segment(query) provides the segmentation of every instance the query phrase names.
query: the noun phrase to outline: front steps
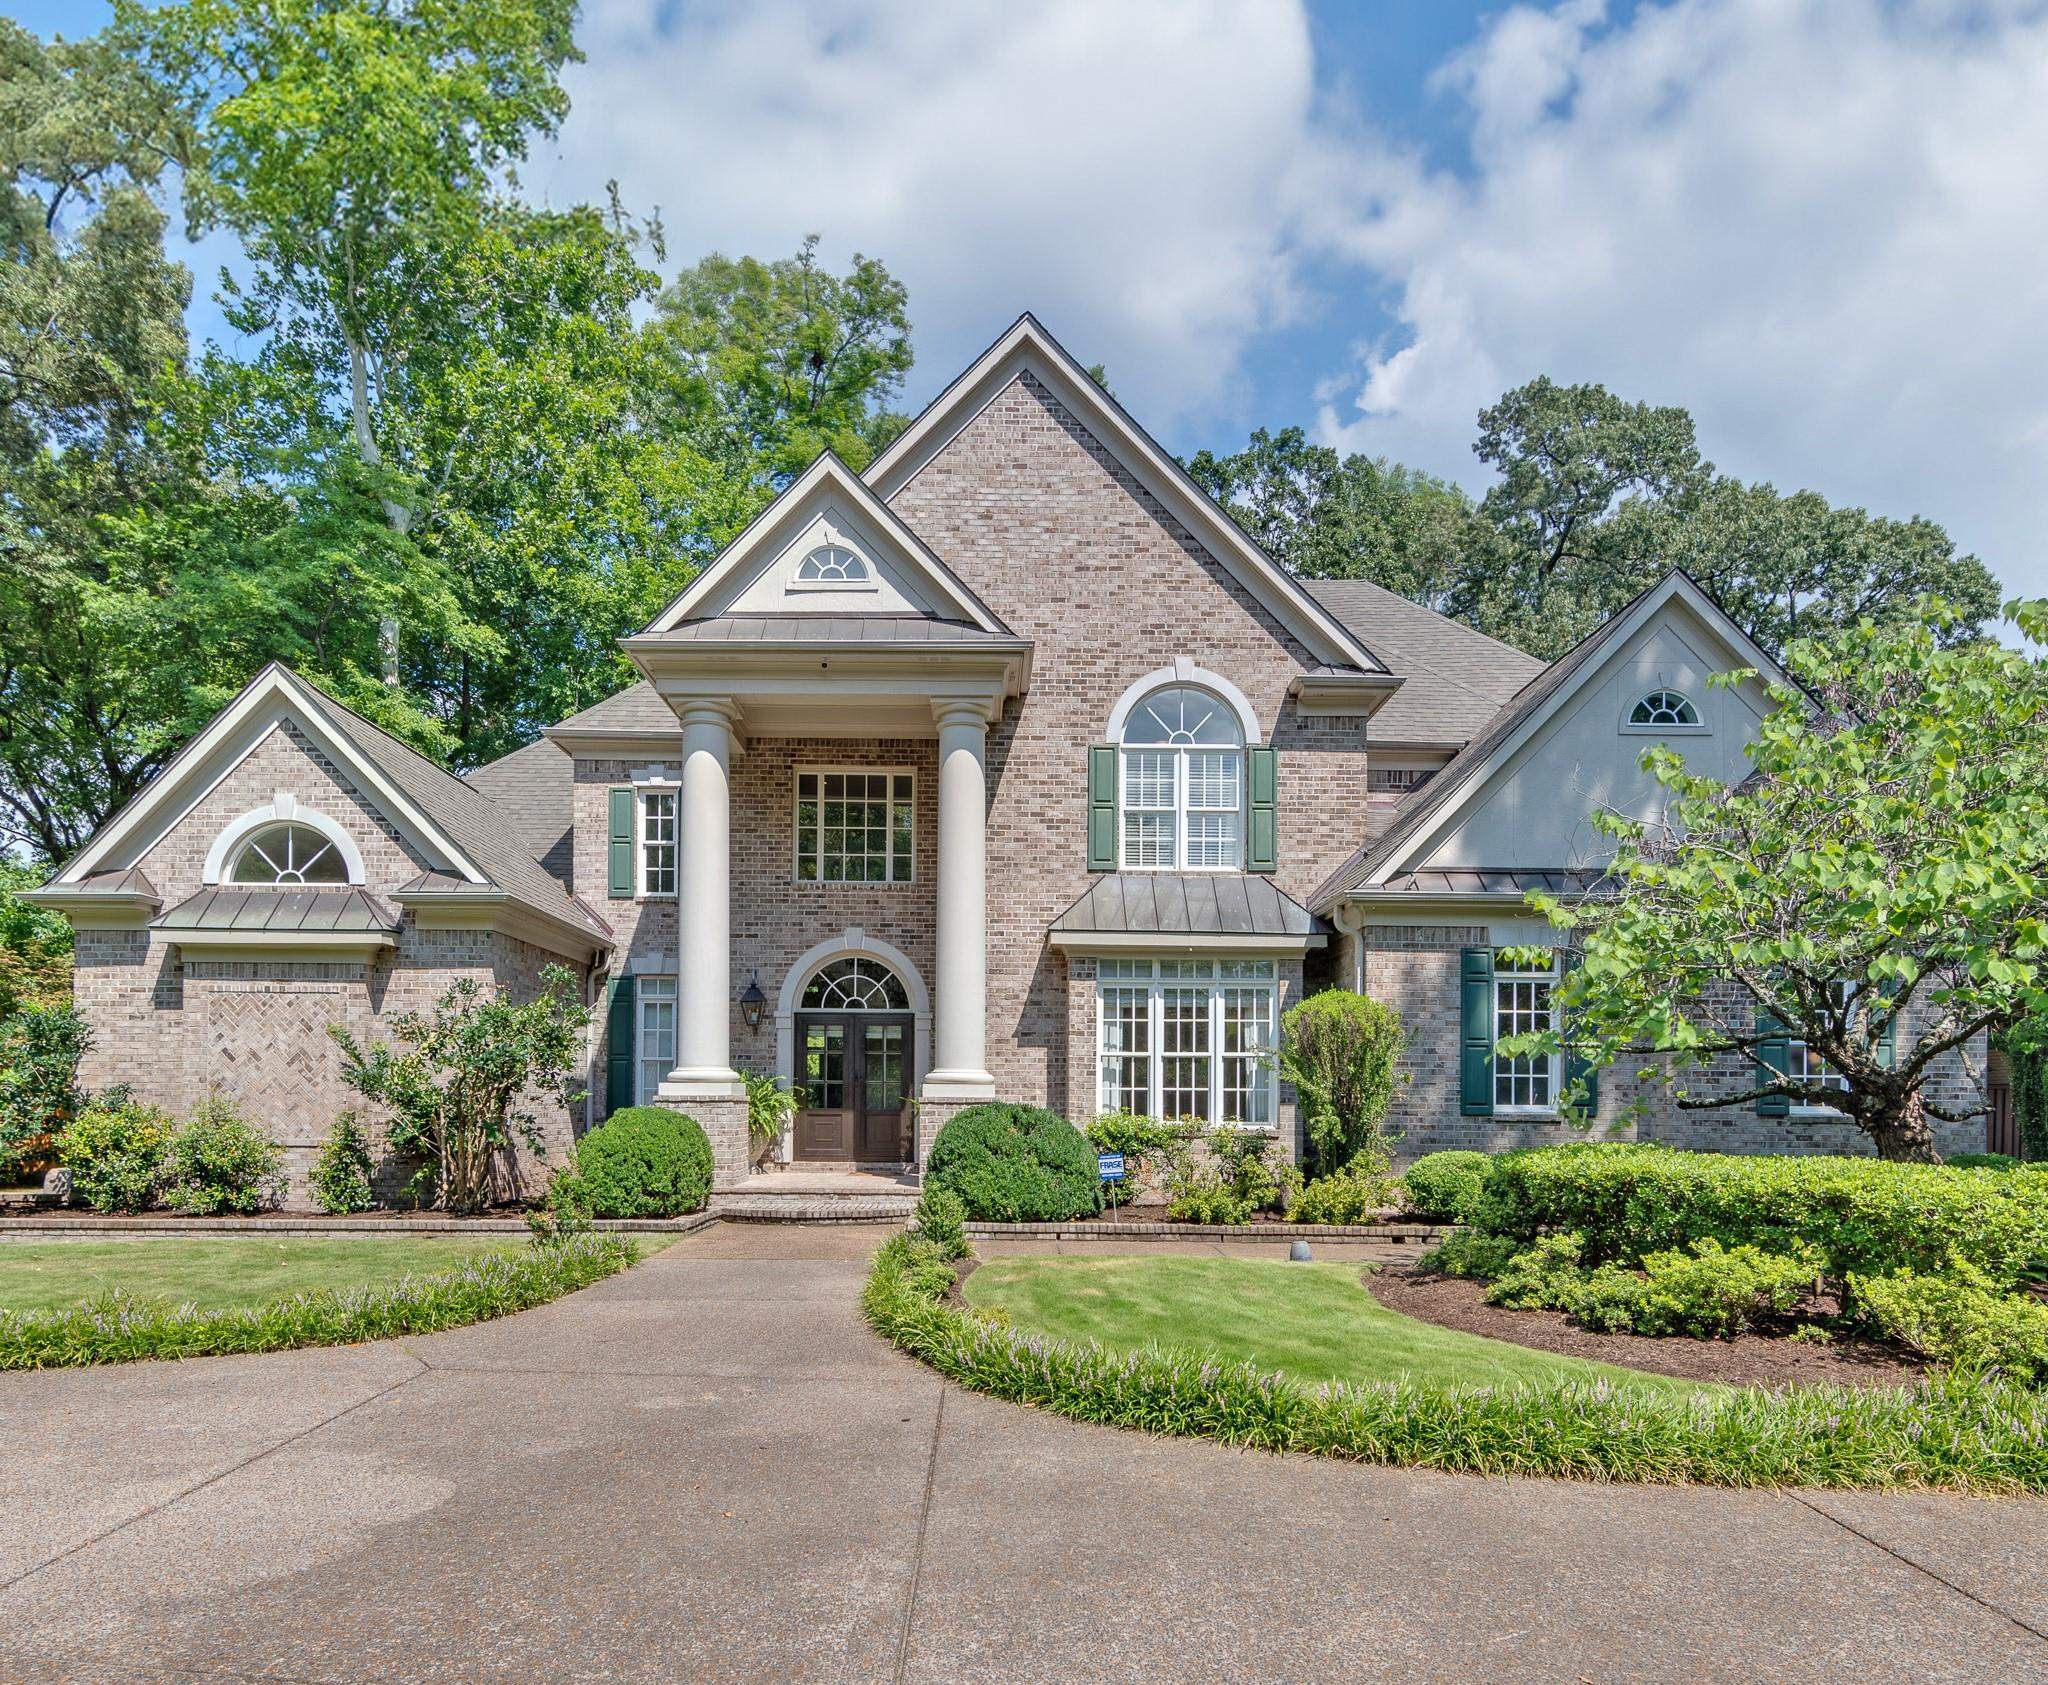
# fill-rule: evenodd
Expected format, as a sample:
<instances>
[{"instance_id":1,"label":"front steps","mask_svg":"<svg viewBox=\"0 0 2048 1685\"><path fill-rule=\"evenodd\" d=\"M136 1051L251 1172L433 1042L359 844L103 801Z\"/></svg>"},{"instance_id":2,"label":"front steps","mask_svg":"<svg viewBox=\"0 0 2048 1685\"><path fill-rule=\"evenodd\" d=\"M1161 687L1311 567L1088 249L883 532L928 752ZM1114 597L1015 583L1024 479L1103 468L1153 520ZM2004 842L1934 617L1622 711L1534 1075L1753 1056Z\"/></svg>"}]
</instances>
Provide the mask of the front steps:
<instances>
[{"instance_id":1,"label":"front steps","mask_svg":"<svg viewBox=\"0 0 2048 1685\"><path fill-rule=\"evenodd\" d=\"M798 1166L757 1172L741 1187L712 1194L707 1211L725 1221L793 1223L903 1223L911 1216L920 1193L913 1175L890 1168L825 1168Z\"/></svg>"}]
</instances>

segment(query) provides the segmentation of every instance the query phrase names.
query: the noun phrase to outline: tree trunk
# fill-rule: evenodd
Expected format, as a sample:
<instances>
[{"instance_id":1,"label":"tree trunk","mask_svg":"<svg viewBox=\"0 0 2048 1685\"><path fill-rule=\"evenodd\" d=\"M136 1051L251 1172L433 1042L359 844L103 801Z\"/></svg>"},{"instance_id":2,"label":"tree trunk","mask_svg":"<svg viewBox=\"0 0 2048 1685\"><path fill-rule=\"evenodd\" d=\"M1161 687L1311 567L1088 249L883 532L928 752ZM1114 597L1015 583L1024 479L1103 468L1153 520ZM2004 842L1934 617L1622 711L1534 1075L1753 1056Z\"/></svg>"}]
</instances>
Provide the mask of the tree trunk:
<instances>
[{"instance_id":1,"label":"tree trunk","mask_svg":"<svg viewBox=\"0 0 2048 1685\"><path fill-rule=\"evenodd\" d=\"M1887 1161L1932 1164L1940 1162L1920 1091L1916 1088L1906 1094L1898 1112L1872 1120L1867 1127L1881 1158Z\"/></svg>"}]
</instances>

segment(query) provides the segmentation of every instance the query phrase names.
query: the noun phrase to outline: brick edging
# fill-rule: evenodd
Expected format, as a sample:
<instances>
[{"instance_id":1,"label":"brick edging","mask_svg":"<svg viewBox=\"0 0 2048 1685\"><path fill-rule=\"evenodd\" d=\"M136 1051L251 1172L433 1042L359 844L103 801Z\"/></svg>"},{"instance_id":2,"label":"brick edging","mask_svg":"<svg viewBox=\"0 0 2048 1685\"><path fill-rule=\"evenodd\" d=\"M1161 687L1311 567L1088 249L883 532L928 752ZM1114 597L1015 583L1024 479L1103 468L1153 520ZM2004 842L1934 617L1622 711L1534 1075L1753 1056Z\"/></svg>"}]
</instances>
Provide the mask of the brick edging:
<instances>
[{"instance_id":1,"label":"brick edging","mask_svg":"<svg viewBox=\"0 0 2048 1685\"><path fill-rule=\"evenodd\" d=\"M523 1218L485 1218L410 1217L373 1220L308 1215L302 1218L104 1216L81 1218L51 1216L0 1218L0 1241L12 1234L91 1236L130 1235L166 1236L215 1234L366 1237L410 1235L523 1234L529 1231ZM608 1233L686 1235L720 1220L715 1212L706 1211L672 1219L594 1219L592 1230Z\"/></svg>"},{"instance_id":2,"label":"brick edging","mask_svg":"<svg viewBox=\"0 0 2048 1685\"><path fill-rule=\"evenodd\" d=\"M964 1226L969 1237L989 1239L1032 1237L1077 1240L1145 1240L1200 1239L1249 1242L1289 1239L1364 1239L1417 1246L1438 1241L1451 1232L1452 1225L1424 1223L1318 1224L1274 1223L1229 1225L1159 1222L1124 1224L1092 1222L1003 1223L970 1221Z\"/></svg>"}]
</instances>

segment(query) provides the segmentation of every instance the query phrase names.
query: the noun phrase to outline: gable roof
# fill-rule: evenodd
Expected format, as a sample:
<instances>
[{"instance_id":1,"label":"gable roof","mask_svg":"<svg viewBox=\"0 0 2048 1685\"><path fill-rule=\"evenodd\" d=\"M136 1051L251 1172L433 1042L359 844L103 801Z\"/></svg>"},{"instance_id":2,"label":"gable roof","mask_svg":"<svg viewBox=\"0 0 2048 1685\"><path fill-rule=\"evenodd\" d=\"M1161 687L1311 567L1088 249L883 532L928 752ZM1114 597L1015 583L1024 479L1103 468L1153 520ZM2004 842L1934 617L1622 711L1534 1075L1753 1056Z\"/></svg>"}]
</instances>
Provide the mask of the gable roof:
<instances>
[{"instance_id":1,"label":"gable roof","mask_svg":"<svg viewBox=\"0 0 2048 1685\"><path fill-rule=\"evenodd\" d=\"M544 736L463 776L465 782L495 804L521 848L531 855L566 889L573 890L573 759L567 751Z\"/></svg>"},{"instance_id":2,"label":"gable roof","mask_svg":"<svg viewBox=\"0 0 2048 1685\"><path fill-rule=\"evenodd\" d=\"M1372 717L1368 737L1374 746L1458 747L1470 741L1530 682L1545 670L1545 662L1372 582L1347 579L1303 580L1308 590L1373 648L1383 653L1405 682Z\"/></svg>"},{"instance_id":3,"label":"gable roof","mask_svg":"<svg viewBox=\"0 0 2048 1685\"><path fill-rule=\"evenodd\" d=\"M1734 647L1743 665L1756 668L1768 681L1784 677L1778 665L1740 629L1714 599L1682 570L1673 568L1523 687L1470 743L1399 807L1394 824L1374 842L1355 851L1312 896L1310 905L1320 912L1353 890L1383 886L1393 872L1409 863L1409 854L1435 822L1466 806L1491 775L1569 698L1604 653L1618 646L1673 600L1682 600Z\"/></svg>"},{"instance_id":4,"label":"gable roof","mask_svg":"<svg viewBox=\"0 0 2048 1685\"><path fill-rule=\"evenodd\" d=\"M1258 545L1027 311L932 401L867 468L864 479L885 500L893 496L1027 367L1073 411L1148 491L1203 543L1206 549L1320 661L1369 674L1392 676L1381 656Z\"/></svg>"},{"instance_id":5,"label":"gable roof","mask_svg":"<svg viewBox=\"0 0 2048 1685\"><path fill-rule=\"evenodd\" d=\"M953 571L833 452L826 450L778 496L646 627L641 636L674 632L686 622L712 618L708 607L724 585L756 558L772 559L775 545L788 537L805 513L821 511L835 496L854 507L952 612L949 617L986 633L1008 636L1009 629Z\"/></svg>"}]
</instances>

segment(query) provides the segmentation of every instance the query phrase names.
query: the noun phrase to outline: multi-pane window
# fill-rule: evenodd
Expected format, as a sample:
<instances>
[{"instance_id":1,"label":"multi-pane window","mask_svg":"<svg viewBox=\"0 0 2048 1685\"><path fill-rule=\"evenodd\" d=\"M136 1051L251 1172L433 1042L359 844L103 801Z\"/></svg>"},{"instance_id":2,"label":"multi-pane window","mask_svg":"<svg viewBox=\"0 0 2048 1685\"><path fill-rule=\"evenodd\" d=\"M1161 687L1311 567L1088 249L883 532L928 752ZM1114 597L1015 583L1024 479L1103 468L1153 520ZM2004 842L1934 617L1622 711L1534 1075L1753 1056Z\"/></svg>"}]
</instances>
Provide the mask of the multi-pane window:
<instances>
[{"instance_id":1,"label":"multi-pane window","mask_svg":"<svg viewBox=\"0 0 2048 1685\"><path fill-rule=\"evenodd\" d=\"M809 584L856 583L868 581L869 573L865 560L844 545L826 544L814 549L801 559L795 576L799 582Z\"/></svg>"},{"instance_id":2,"label":"multi-pane window","mask_svg":"<svg viewBox=\"0 0 2048 1685\"><path fill-rule=\"evenodd\" d=\"M1495 954L1493 982L1495 1040L1552 1030L1555 1019L1554 990L1559 976L1555 955L1543 966L1514 962L1506 949ZM1556 1110L1558 1090L1558 1057L1542 1054L1510 1058L1497 1054L1494 1059L1494 1104L1496 1112L1530 1111L1547 1112Z\"/></svg>"},{"instance_id":3,"label":"multi-pane window","mask_svg":"<svg viewBox=\"0 0 2048 1685\"><path fill-rule=\"evenodd\" d=\"M641 894L651 896L674 895L677 889L677 792L672 789L648 789L640 791L640 819Z\"/></svg>"},{"instance_id":4,"label":"multi-pane window","mask_svg":"<svg viewBox=\"0 0 2048 1685\"><path fill-rule=\"evenodd\" d=\"M1833 1068L1803 1040L1793 1039L1787 1041L1786 1073L1791 1079L1809 1081L1843 1093L1847 1092L1848 1080L1845 1074ZM1831 988L1835 1001L1846 1017L1854 1006L1855 989L1846 982L1837 982ZM1828 1112L1835 1108L1806 1101L1794 1101L1794 1110Z\"/></svg>"},{"instance_id":5,"label":"multi-pane window","mask_svg":"<svg viewBox=\"0 0 2048 1685\"><path fill-rule=\"evenodd\" d=\"M1277 1078L1272 1057L1276 983L1275 964L1271 959L1103 959L1098 968L1098 1106L1103 1110L1123 1110L1163 1118L1264 1127L1274 1123Z\"/></svg>"},{"instance_id":6,"label":"multi-pane window","mask_svg":"<svg viewBox=\"0 0 2048 1685\"><path fill-rule=\"evenodd\" d=\"M676 1063L677 981L673 976L642 975L634 979L637 1016L636 1041L638 1068L638 1102L644 1104L651 1103L659 1086L668 1076Z\"/></svg>"},{"instance_id":7,"label":"multi-pane window","mask_svg":"<svg viewBox=\"0 0 2048 1685\"><path fill-rule=\"evenodd\" d=\"M1218 698L1192 687L1173 687L1151 694L1132 711L1123 730L1121 763L1122 865L1138 869L1237 869L1243 864L1245 757L1242 733L1235 713Z\"/></svg>"},{"instance_id":8,"label":"multi-pane window","mask_svg":"<svg viewBox=\"0 0 2048 1685\"><path fill-rule=\"evenodd\" d=\"M796 774L795 879L805 882L911 882L914 862L914 782L911 773L899 771L804 771Z\"/></svg>"},{"instance_id":9,"label":"multi-pane window","mask_svg":"<svg viewBox=\"0 0 2048 1685\"><path fill-rule=\"evenodd\" d=\"M258 830L242 846L227 877L236 885L269 884L293 887L309 885L343 884L348 881L348 866L342 854L327 835L309 826L284 821Z\"/></svg>"},{"instance_id":10,"label":"multi-pane window","mask_svg":"<svg viewBox=\"0 0 2048 1685\"><path fill-rule=\"evenodd\" d=\"M1675 690L1661 688L1647 693L1634 704L1629 717L1629 725L1636 727L1697 727L1701 722L1696 708L1689 698Z\"/></svg>"}]
</instances>

